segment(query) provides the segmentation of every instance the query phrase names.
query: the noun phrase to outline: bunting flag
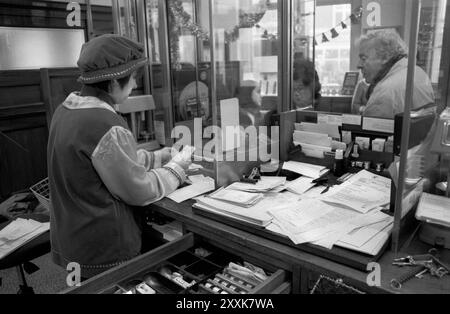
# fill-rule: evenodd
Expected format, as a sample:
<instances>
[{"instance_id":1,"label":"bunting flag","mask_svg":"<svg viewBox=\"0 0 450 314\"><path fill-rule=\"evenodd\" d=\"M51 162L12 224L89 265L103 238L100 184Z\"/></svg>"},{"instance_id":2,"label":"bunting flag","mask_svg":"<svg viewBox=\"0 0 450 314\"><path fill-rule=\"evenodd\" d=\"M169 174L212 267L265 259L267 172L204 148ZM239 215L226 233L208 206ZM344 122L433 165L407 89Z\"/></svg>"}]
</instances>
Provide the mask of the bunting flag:
<instances>
[{"instance_id":1,"label":"bunting flag","mask_svg":"<svg viewBox=\"0 0 450 314\"><path fill-rule=\"evenodd\" d=\"M333 29L331 29L332 38L335 38L339 36L339 34L334 27Z\"/></svg>"},{"instance_id":2,"label":"bunting flag","mask_svg":"<svg viewBox=\"0 0 450 314\"><path fill-rule=\"evenodd\" d=\"M333 39L339 36L339 31L336 29L340 27L343 30L348 28L347 21L350 20L352 24L356 24L361 22L360 21L362 17L363 12L363 8L364 7L360 6L346 19L342 21L334 27L330 29L331 37ZM317 36L321 36L322 38L321 43L325 43L330 41L328 37L327 38L327 33L322 33L315 36L314 37L314 46L318 45L318 41L316 39Z\"/></svg>"}]
</instances>

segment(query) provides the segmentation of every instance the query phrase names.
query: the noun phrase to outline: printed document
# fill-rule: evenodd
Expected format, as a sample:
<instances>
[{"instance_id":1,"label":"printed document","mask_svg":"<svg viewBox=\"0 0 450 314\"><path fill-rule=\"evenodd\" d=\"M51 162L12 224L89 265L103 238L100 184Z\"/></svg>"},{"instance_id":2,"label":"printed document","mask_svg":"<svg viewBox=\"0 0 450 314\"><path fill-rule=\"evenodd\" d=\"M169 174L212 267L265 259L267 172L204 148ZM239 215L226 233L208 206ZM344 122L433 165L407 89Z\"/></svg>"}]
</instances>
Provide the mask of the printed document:
<instances>
[{"instance_id":1,"label":"printed document","mask_svg":"<svg viewBox=\"0 0 450 314\"><path fill-rule=\"evenodd\" d=\"M377 207L382 206L390 202L390 195L391 179L376 175L364 170L362 170L347 181L339 186L334 187L334 189L322 197L322 201L329 203L336 204L348 207L361 213L365 213Z\"/></svg>"},{"instance_id":2,"label":"printed document","mask_svg":"<svg viewBox=\"0 0 450 314\"><path fill-rule=\"evenodd\" d=\"M315 186L315 183L312 183L313 179L308 177L302 176L294 180L286 183L285 185L288 191L298 194L302 194L309 190L310 189Z\"/></svg>"}]
</instances>

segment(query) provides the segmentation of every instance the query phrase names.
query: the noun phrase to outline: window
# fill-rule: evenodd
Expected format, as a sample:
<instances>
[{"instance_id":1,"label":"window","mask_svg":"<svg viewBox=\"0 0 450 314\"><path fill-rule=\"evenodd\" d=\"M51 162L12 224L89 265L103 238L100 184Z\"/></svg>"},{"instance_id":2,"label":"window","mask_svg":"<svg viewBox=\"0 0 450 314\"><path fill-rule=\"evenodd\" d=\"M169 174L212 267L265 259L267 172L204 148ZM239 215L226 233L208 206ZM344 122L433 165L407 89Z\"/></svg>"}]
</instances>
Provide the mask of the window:
<instances>
[{"instance_id":1,"label":"window","mask_svg":"<svg viewBox=\"0 0 450 314\"><path fill-rule=\"evenodd\" d=\"M322 95L336 94L342 84L345 73L350 70L351 27L351 23L348 19L351 14L351 3L347 4L331 5L316 6L316 38L318 42L318 46L316 46L316 53L315 64L322 87ZM329 42L322 42L321 34L323 34L328 38ZM333 38L330 30L334 29L339 36ZM344 21L348 28L343 29L341 24Z\"/></svg>"},{"instance_id":2,"label":"window","mask_svg":"<svg viewBox=\"0 0 450 314\"><path fill-rule=\"evenodd\" d=\"M85 41L84 30L80 29L57 29L33 28L11 27L0 27L0 70L35 69L49 67L76 67L79 54L82 45Z\"/></svg>"}]
</instances>

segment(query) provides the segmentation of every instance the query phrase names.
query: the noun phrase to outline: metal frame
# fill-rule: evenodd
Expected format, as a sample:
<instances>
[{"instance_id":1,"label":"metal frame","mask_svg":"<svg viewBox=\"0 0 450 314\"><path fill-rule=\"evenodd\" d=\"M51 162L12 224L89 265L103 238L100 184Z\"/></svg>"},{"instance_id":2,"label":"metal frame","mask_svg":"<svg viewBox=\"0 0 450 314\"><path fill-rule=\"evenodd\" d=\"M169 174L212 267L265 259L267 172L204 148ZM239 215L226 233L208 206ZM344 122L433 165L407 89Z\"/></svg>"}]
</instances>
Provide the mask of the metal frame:
<instances>
[{"instance_id":1,"label":"metal frame","mask_svg":"<svg viewBox=\"0 0 450 314\"><path fill-rule=\"evenodd\" d=\"M394 219L394 225L392 233L392 249L395 253L399 251L400 232L403 208L403 193L405 186L406 168L408 153L408 146L410 134L410 114L412 105L414 84L415 68L417 49L418 33L420 13L421 4L421 0L412 0L411 20L411 25L409 43L409 51L408 66L405 101L405 105L403 117L401 151L400 158L399 173L396 193Z\"/></svg>"},{"instance_id":2,"label":"metal frame","mask_svg":"<svg viewBox=\"0 0 450 314\"><path fill-rule=\"evenodd\" d=\"M293 50L292 43L292 12L293 0L286 1L284 0L278 0L278 22L281 33L280 41L281 49L281 54L278 62L279 66L278 77L278 96L280 99L277 110L280 113L291 109L291 100L292 92L291 85L293 76L292 65L292 54Z\"/></svg>"}]
</instances>

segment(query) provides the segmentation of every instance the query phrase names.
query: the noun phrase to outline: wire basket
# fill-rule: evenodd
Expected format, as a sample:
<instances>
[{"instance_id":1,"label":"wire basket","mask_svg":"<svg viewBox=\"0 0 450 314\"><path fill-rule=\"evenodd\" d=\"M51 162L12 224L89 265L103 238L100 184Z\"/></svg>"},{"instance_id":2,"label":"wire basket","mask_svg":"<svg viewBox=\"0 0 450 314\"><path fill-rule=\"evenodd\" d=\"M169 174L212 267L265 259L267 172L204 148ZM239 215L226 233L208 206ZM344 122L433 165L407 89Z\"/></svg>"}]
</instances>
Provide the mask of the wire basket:
<instances>
[{"instance_id":1,"label":"wire basket","mask_svg":"<svg viewBox=\"0 0 450 314\"><path fill-rule=\"evenodd\" d=\"M41 181L31 187L30 188L31 192L35 195L39 202L45 209L49 211L50 209L50 193L48 177Z\"/></svg>"}]
</instances>

